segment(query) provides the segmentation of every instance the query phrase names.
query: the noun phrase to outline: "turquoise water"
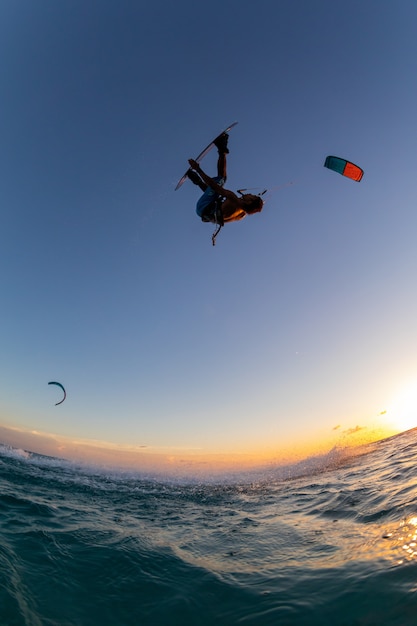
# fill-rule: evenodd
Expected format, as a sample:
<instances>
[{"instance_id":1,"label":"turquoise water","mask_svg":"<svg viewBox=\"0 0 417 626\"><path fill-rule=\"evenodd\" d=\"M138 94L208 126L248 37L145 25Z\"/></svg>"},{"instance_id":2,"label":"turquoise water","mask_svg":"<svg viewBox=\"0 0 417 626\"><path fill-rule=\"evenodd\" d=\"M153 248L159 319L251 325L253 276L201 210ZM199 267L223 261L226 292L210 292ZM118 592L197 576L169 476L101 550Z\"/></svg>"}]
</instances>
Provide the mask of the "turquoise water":
<instances>
[{"instance_id":1,"label":"turquoise water","mask_svg":"<svg viewBox=\"0 0 417 626\"><path fill-rule=\"evenodd\" d=\"M84 467L0 445L0 626L35 626L256 625L409 626L417 624L417 430L413 430L359 451L355 457L342 450L289 467L207 481L156 479Z\"/></svg>"}]
</instances>

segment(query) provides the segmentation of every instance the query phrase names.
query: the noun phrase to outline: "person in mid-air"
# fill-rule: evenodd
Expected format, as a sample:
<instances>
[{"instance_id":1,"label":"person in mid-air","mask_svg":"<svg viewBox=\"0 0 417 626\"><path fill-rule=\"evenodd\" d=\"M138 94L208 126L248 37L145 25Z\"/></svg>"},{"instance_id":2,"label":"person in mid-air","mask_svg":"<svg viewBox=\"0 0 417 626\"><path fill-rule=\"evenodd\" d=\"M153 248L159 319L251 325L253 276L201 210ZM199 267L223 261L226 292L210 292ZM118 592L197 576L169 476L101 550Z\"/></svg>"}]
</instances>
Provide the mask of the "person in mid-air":
<instances>
[{"instance_id":1,"label":"person in mid-air","mask_svg":"<svg viewBox=\"0 0 417 626\"><path fill-rule=\"evenodd\" d=\"M223 188L227 178L227 169L226 156L229 152L228 147L228 133L223 133L213 141L218 150L217 176L212 178L206 174L195 160L189 159L190 168L187 173L188 178L204 192L197 203L196 211L203 222L212 222L222 226L226 223L242 220L247 214L253 214L262 211L263 201L259 195L245 194L238 197L235 193Z\"/></svg>"}]
</instances>

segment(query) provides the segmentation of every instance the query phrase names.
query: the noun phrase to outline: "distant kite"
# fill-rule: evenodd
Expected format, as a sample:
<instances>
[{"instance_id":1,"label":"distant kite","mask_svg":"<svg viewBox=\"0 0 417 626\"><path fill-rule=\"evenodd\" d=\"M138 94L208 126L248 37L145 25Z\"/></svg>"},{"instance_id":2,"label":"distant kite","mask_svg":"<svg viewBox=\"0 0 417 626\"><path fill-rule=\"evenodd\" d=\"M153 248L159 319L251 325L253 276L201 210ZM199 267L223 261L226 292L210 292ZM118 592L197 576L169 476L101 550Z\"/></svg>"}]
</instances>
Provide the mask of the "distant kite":
<instances>
[{"instance_id":1,"label":"distant kite","mask_svg":"<svg viewBox=\"0 0 417 626\"><path fill-rule=\"evenodd\" d=\"M325 161L324 166L353 180L358 182L362 179L364 172L361 168L354 164L344 159L338 157L332 156L327 156Z\"/></svg>"},{"instance_id":2,"label":"distant kite","mask_svg":"<svg viewBox=\"0 0 417 626\"><path fill-rule=\"evenodd\" d=\"M53 381L49 382L48 381L48 385L56 385L60 387L63 391L64 392L64 396L62 400L56 403L55 402L55 406L61 404L66 398L66 393L65 389L61 383Z\"/></svg>"}]
</instances>

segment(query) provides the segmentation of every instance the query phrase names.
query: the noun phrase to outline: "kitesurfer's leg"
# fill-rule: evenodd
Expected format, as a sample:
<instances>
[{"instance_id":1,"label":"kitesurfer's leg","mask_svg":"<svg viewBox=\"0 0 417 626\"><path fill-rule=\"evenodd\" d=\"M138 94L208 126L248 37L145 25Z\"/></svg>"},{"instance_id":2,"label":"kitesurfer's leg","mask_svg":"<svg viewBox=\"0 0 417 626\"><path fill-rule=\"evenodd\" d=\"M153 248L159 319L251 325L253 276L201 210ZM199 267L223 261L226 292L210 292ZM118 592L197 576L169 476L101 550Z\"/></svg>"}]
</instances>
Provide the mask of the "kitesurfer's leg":
<instances>
[{"instance_id":1,"label":"kitesurfer's leg","mask_svg":"<svg viewBox=\"0 0 417 626\"><path fill-rule=\"evenodd\" d=\"M187 173L187 177L196 185L200 187L200 189L204 192L207 188L207 184L201 179L199 175L190 168Z\"/></svg>"},{"instance_id":2,"label":"kitesurfer's leg","mask_svg":"<svg viewBox=\"0 0 417 626\"><path fill-rule=\"evenodd\" d=\"M229 137L227 133L223 133L213 141L215 145L218 149L218 153L217 172L218 177L226 180L227 176L227 165L226 156L229 152L227 145L228 143L228 137Z\"/></svg>"},{"instance_id":3,"label":"kitesurfer's leg","mask_svg":"<svg viewBox=\"0 0 417 626\"><path fill-rule=\"evenodd\" d=\"M219 178L226 180L227 176L227 169L226 154L224 153L219 153L217 165L217 174Z\"/></svg>"},{"instance_id":4,"label":"kitesurfer's leg","mask_svg":"<svg viewBox=\"0 0 417 626\"><path fill-rule=\"evenodd\" d=\"M204 221L208 221L220 224L222 222L221 209L218 209L216 201L220 196L206 185L196 172L190 169L187 173L187 175L193 183L199 186L205 192L197 202L196 211L200 218ZM223 133L214 140L214 144L218 150L217 176L213 179L218 185L223 186L226 180L226 155L229 151L227 147L228 137L227 133Z\"/></svg>"}]
</instances>

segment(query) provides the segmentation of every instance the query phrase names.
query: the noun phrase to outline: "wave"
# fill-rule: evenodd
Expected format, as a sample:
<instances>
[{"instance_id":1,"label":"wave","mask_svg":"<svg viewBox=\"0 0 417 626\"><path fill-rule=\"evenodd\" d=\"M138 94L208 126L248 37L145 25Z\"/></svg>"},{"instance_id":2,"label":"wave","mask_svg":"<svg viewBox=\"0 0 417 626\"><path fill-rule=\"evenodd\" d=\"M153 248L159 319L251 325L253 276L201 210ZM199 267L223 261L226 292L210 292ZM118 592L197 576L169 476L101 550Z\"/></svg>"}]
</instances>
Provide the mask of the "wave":
<instances>
[{"instance_id":1,"label":"wave","mask_svg":"<svg viewBox=\"0 0 417 626\"><path fill-rule=\"evenodd\" d=\"M151 477L138 472L128 472L80 464L0 445L0 623L9 626L120 626L211 625L314 626L325 623L350 626L368 623L389 626L413 626L417 609L415 579L417 572L417 486L414 475L417 456L417 429L361 448L333 448L329 453L284 466L274 466L202 481L166 476Z\"/></svg>"},{"instance_id":2,"label":"wave","mask_svg":"<svg viewBox=\"0 0 417 626\"><path fill-rule=\"evenodd\" d=\"M118 468L100 463L75 461L46 455L0 443L0 456L22 462L33 468L55 469L66 473L74 478L84 476L103 478L117 482L130 482L139 480L144 481L175 484L218 484L249 483L263 481L283 481L332 470L345 464L351 460L368 453L373 450L376 444L369 444L357 447L335 446L329 452L318 455L312 455L300 461L282 464L275 462L270 462L259 467L245 470L227 470L213 474L199 474L195 476L190 473L183 473L164 471L144 471L133 469Z\"/></svg>"}]
</instances>

